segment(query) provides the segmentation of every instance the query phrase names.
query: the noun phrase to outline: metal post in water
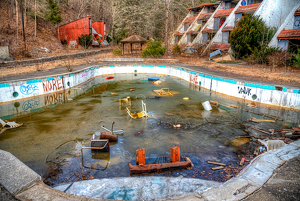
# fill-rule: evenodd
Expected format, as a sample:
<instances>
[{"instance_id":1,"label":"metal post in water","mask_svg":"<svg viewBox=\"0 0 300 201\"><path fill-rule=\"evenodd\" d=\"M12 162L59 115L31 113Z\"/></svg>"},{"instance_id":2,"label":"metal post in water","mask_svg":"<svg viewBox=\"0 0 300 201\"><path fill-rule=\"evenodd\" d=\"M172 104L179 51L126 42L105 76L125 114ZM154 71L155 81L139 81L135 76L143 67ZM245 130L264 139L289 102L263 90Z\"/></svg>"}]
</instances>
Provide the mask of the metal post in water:
<instances>
[{"instance_id":1,"label":"metal post in water","mask_svg":"<svg viewBox=\"0 0 300 201\"><path fill-rule=\"evenodd\" d=\"M112 124L112 128L111 131L113 135L113 125L115 122L113 120Z\"/></svg>"}]
</instances>

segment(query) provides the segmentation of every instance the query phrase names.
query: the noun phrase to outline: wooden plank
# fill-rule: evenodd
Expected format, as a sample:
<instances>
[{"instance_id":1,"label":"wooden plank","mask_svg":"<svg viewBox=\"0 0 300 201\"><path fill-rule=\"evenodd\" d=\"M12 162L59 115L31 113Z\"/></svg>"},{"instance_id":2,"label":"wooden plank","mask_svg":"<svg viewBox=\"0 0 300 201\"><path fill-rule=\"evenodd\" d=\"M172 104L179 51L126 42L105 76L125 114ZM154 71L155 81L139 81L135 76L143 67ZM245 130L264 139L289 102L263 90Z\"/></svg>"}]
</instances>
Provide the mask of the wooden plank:
<instances>
[{"instance_id":1,"label":"wooden plank","mask_svg":"<svg viewBox=\"0 0 300 201\"><path fill-rule=\"evenodd\" d=\"M226 164L217 162L207 161L207 163L212 164L223 166L226 166Z\"/></svg>"},{"instance_id":2,"label":"wooden plank","mask_svg":"<svg viewBox=\"0 0 300 201\"><path fill-rule=\"evenodd\" d=\"M211 168L213 170L225 169L224 168L224 166L220 166Z\"/></svg>"}]
</instances>

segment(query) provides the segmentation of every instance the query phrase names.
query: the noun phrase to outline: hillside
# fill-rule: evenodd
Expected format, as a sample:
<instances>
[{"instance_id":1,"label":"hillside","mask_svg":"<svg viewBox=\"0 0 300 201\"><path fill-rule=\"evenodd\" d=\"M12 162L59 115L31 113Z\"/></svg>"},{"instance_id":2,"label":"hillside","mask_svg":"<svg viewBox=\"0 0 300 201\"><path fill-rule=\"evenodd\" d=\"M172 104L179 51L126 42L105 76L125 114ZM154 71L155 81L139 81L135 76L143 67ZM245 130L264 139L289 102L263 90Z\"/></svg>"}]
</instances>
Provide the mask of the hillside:
<instances>
[{"instance_id":1,"label":"hillside","mask_svg":"<svg viewBox=\"0 0 300 201\"><path fill-rule=\"evenodd\" d=\"M15 12L11 21L10 15L10 11L9 6L5 5L5 2L0 2L0 10L1 14L0 21L2 22L0 25L0 46L9 46L10 55L15 59L30 58L30 57L34 58L44 56L48 56L67 53L69 51L64 48L60 42L55 36L55 27L50 22L46 21L40 17L37 17L37 23L36 40L35 37L35 22L34 17L31 17L28 11L26 17L24 14L25 27L26 49L24 47L25 43L23 41L22 20L21 15L19 10L18 17ZM74 9L73 9L62 4L60 7L62 19L63 19L62 24L67 23L74 20L70 17L75 15ZM45 53L40 47L45 47L51 51L51 53Z\"/></svg>"}]
</instances>

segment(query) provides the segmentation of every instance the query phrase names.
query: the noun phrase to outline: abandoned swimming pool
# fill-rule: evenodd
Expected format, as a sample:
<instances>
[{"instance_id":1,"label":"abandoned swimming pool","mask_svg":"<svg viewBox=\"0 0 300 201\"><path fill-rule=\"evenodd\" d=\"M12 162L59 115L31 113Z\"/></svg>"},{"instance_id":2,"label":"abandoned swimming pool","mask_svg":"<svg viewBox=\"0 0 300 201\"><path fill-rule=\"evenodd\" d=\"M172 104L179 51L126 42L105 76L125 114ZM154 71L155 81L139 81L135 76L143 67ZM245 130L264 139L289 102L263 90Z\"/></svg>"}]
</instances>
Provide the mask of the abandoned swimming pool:
<instances>
[{"instance_id":1,"label":"abandoned swimming pool","mask_svg":"<svg viewBox=\"0 0 300 201\"><path fill-rule=\"evenodd\" d=\"M45 182L50 185L87 179L130 176L127 162L134 158L135 149L145 148L146 156L153 157L170 155L170 147L174 145L180 146L182 155L189 157L195 165L192 170L182 170L160 173L151 175L178 176L225 181L239 171L238 163L243 157L250 161L255 144L250 142L237 142L234 136L245 135L244 128L236 124L250 118L249 113L227 107L228 109L215 109L205 112L200 103L209 100L217 101L225 106L235 105L241 108L250 108L263 114L267 109L258 103L251 104L206 90L197 85L191 84L181 79L168 76L157 75L161 81L161 85L155 85L147 80L154 75L140 74L118 74L114 77L119 81L112 80L99 84L99 76L75 88L44 96L24 100L22 104L15 103L14 120L24 123L23 127L6 131L0 135L0 148L10 152L42 176ZM111 153L95 153L88 150L81 151L81 148L89 145L91 137L95 132L104 131L100 126L110 127L113 120L115 129L124 129L125 133L120 136L117 143L111 143ZM125 109L130 106L127 102L120 106L119 99L129 97L131 101L130 111L139 113L142 109L141 100L146 103L150 118L131 119ZM285 122L272 123L272 128L281 128L296 125L299 121L299 117L292 111L282 109L281 116L287 117ZM232 172L220 171L211 172L212 165L206 164L209 159L234 166ZM169 88L172 94L158 99L148 99L157 95L152 91L160 88ZM39 104L42 100L48 103L49 108L40 109ZM262 127L270 128L270 123L265 122ZM279 111L270 111L272 116L276 116ZM134 134L143 129L143 134L136 136ZM174 129L173 125L181 124L179 128ZM32 109L32 113L25 113L27 109ZM182 99L186 96L190 99Z\"/></svg>"}]
</instances>

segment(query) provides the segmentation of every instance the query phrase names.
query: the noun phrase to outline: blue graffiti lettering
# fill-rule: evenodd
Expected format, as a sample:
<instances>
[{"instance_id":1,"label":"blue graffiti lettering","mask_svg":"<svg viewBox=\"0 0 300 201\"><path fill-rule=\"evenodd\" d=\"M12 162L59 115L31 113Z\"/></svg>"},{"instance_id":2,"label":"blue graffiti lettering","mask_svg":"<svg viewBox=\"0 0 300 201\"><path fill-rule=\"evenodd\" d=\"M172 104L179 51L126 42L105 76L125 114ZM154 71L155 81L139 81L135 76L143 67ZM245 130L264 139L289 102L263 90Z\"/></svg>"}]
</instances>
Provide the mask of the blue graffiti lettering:
<instances>
[{"instance_id":1,"label":"blue graffiti lettering","mask_svg":"<svg viewBox=\"0 0 300 201\"><path fill-rule=\"evenodd\" d=\"M33 84L24 85L23 82L20 87L20 92L25 95L28 95L33 93L34 91L39 90L38 87Z\"/></svg>"},{"instance_id":2,"label":"blue graffiti lettering","mask_svg":"<svg viewBox=\"0 0 300 201\"><path fill-rule=\"evenodd\" d=\"M238 87L238 93L240 94L249 95L247 96L251 95L251 88L242 87Z\"/></svg>"},{"instance_id":3,"label":"blue graffiti lettering","mask_svg":"<svg viewBox=\"0 0 300 201\"><path fill-rule=\"evenodd\" d=\"M25 112L26 111L30 109L34 109L37 108L40 103L40 101L30 100L28 100L24 102L22 106L22 108Z\"/></svg>"}]
</instances>

